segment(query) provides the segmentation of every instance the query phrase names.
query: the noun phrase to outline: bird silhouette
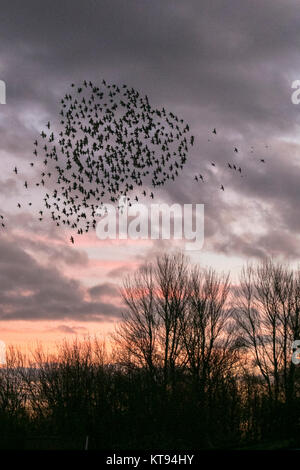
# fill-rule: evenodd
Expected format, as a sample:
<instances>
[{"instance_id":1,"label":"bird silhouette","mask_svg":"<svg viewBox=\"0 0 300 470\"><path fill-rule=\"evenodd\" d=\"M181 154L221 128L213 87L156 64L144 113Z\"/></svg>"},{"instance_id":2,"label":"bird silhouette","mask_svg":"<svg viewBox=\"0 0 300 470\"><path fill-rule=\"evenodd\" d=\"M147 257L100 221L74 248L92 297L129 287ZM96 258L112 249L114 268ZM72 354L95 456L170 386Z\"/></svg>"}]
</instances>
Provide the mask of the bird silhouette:
<instances>
[{"instance_id":1,"label":"bird silhouette","mask_svg":"<svg viewBox=\"0 0 300 470\"><path fill-rule=\"evenodd\" d=\"M76 86L73 82L70 88L61 99L56 123L51 125L50 120L34 142L33 154L38 158L36 168L42 168L38 180L30 180L30 187L38 187L43 193L44 212L36 214L41 223L47 213L56 226L66 226L75 233L81 235L96 227L96 210L104 202L117 203L122 196L131 207L131 194L135 192L134 201L139 201L136 191L146 187L140 195L154 199L155 189L175 181L186 164L191 146L195 145L195 138L190 132L190 125L173 113L164 108L155 108L151 106L148 96L126 85L109 84L105 79L98 84L85 80ZM237 172L243 177L241 166L228 162L227 166L232 173ZM196 182L208 182L201 172L193 176ZM24 187L30 192L28 181L24 181ZM218 159L218 169L213 173L218 175L220 164ZM213 127L212 133L217 136L217 130ZM234 146L234 152L238 154L238 148ZM18 175L18 170L16 166L13 171ZM211 166L215 167L216 163L211 161ZM219 188L224 191L224 184ZM73 235L70 240L74 243ZM259 161L265 163L264 158ZM35 164L30 162L31 168Z\"/></svg>"}]
</instances>

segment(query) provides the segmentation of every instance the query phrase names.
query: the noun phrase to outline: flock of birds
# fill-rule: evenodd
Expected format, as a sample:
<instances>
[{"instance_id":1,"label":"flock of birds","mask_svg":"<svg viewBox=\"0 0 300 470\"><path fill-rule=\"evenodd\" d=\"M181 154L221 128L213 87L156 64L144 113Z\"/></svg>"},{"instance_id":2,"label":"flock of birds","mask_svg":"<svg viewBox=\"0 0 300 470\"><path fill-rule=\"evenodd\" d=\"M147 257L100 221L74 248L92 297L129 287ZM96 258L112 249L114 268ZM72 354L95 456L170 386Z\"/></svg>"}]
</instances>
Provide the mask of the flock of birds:
<instances>
[{"instance_id":1,"label":"flock of birds","mask_svg":"<svg viewBox=\"0 0 300 470\"><path fill-rule=\"evenodd\" d=\"M190 135L189 125L172 113L168 113L165 109L152 109L147 96L142 96L135 90L124 85L120 88L103 80L100 87L85 81L78 87L71 85L72 91L61 100L60 123L57 130L48 123L34 144L33 154L43 165L43 169L35 186L44 189L44 209L39 211L39 221L43 220L46 211L50 211L51 217L57 226L64 225L74 229L80 235L96 227L96 217L99 213L99 207L105 207L103 201L118 202L121 197L126 198L128 205L132 204L129 194L139 187L152 187L151 191L143 190L142 195L154 198L154 188L162 186L169 180L174 181L186 163L189 149L194 142L194 136ZM29 184L25 180L24 186L28 190ZM13 171L18 175L18 170L16 166ZM32 168L36 162L30 162ZM70 242L75 243L72 236ZM18 202L17 207L23 207Z\"/></svg>"},{"instance_id":2,"label":"flock of birds","mask_svg":"<svg viewBox=\"0 0 300 470\"><path fill-rule=\"evenodd\" d=\"M240 174L241 177L245 177L242 173L242 169L240 165L233 162L227 162L227 168ZM201 182L203 183L206 181L203 175L204 174L199 173L194 176L194 180L197 182ZM239 150L236 146L232 149L235 154L239 153ZM262 163L266 163L264 158L259 158L258 162ZM225 188L223 184L221 184L220 189L220 190L225 191ZM215 162L211 162L211 167L216 167L216 163ZM215 127L212 132L215 135L217 135L217 131ZM251 148L250 153L254 153L254 148L252 145ZM265 148L268 148L268 145L265 145ZM210 139L207 140L210 142Z\"/></svg>"},{"instance_id":3,"label":"flock of birds","mask_svg":"<svg viewBox=\"0 0 300 470\"><path fill-rule=\"evenodd\" d=\"M33 154L36 160L29 163L31 167L38 166L40 173L37 182L24 182L25 189L29 191L30 185L44 191L43 203L44 207L38 213L38 221L43 221L47 211L57 226L67 226L79 235L96 228L96 216L101 214L98 208L103 208L105 214L105 202L119 203L121 196L130 206L132 202L129 195L138 188L144 190L140 193L153 199L155 188L162 186L169 180L174 181L186 164L190 146L194 145L195 138L190 133L189 125L172 113L168 113L165 108L157 109L152 108L147 97L126 85L120 87L102 80L101 86L96 86L91 82L83 81L82 85L76 87L72 83L70 92L61 100L60 123L53 127L49 121L34 144ZM242 173L241 167L228 162L228 169ZM198 182L205 182L204 174L198 174L193 177ZM4 217L0 215L2 227L5 228ZM18 176L18 167L12 171ZM21 210L22 204L18 202L17 207ZM217 130L213 129L212 133L216 136ZM69 239L74 244L74 236ZM220 190L225 190L222 183ZM239 153L236 146L234 152ZM217 165L211 161L212 167ZM32 201L27 204L32 207Z\"/></svg>"}]
</instances>

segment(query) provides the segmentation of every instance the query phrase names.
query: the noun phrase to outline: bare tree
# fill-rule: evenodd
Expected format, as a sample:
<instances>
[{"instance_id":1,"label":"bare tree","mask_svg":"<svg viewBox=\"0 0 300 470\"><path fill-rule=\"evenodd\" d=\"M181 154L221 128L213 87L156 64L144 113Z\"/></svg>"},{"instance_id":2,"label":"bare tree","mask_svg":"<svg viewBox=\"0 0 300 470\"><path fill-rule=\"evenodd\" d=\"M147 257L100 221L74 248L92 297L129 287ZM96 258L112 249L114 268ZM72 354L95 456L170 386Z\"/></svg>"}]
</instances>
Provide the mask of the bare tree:
<instances>
[{"instance_id":1,"label":"bare tree","mask_svg":"<svg viewBox=\"0 0 300 470\"><path fill-rule=\"evenodd\" d=\"M179 366L182 362L183 351L181 338L182 332L182 317L184 316L189 297L188 266L186 258L180 254L165 256L156 258L155 262L147 265L141 269L132 277L125 280L122 293L127 309L123 316L122 322L117 326L114 338L116 343L120 345L124 358L124 353L139 365L147 368L153 378L162 370L165 387L169 382L170 377L174 375L175 366Z\"/></svg>"},{"instance_id":2,"label":"bare tree","mask_svg":"<svg viewBox=\"0 0 300 470\"><path fill-rule=\"evenodd\" d=\"M185 362L185 352L183 346L182 338L184 319L186 315L188 304L190 297L189 272L187 258L180 254L171 256L165 255L161 258L157 258L155 271L156 287L155 308L158 321L158 327L159 351L163 372L164 383L168 385L170 378L174 383L174 378L175 366L182 367Z\"/></svg>"},{"instance_id":3,"label":"bare tree","mask_svg":"<svg viewBox=\"0 0 300 470\"><path fill-rule=\"evenodd\" d=\"M183 320L183 341L188 360L187 363L194 378L198 384L204 385L213 369L216 369L217 365L221 366L225 361L229 349L233 346L232 337L232 330L230 331L231 312L226 303L230 288L229 276L219 276L214 270L202 270L196 267L192 271L190 277L190 293L187 312Z\"/></svg>"},{"instance_id":4,"label":"bare tree","mask_svg":"<svg viewBox=\"0 0 300 470\"><path fill-rule=\"evenodd\" d=\"M25 411L27 400L27 396L23 386L21 371L22 371L23 363L22 356L18 350L12 346L8 348L6 355L6 364L0 368L0 413L4 414L8 414L12 417L21 414Z\"/></svg>"},{"instance_id":5,"label":"bare tree","mask_svg":"<svg viewBox=\"0 0 300 470\"><path fill-rule=\"evenodd\" d=\"M202 270L198 267L191 268L186 257L178 253L177 255L165 255L140 270L132 277L126 279L122 292L127 308L122 321L117 327L114 337L122 352L123 356L139 365L147 368L153 378L158 371L162 371L163 382L165 386L173 384L176 370L187 367L198 387L204 393L210 376L218 370L224 372L226 367L230 369L237 360L232 324L231 311L226 303L230 287L229 276L219 275L212 270Z\"/></svg>"},{"instance_id":6,"label":"bare tree","mask_svg":"<svg viewBox=\"0 0 300 470\"><path fill-rule=\"evenodd\" d=\"M242 272L240 284L235 291L235 317L240 330L247 353L252 359L252 363L263 376L270 398L276 402L283 399L288 400L292 398L294 386L294 366L291 361L291 344L299 334L299 308L300 297L299 272L295 272L282 264L275 263L268 258L255 268L249 265Z\"/></svg>"}]
</instances>

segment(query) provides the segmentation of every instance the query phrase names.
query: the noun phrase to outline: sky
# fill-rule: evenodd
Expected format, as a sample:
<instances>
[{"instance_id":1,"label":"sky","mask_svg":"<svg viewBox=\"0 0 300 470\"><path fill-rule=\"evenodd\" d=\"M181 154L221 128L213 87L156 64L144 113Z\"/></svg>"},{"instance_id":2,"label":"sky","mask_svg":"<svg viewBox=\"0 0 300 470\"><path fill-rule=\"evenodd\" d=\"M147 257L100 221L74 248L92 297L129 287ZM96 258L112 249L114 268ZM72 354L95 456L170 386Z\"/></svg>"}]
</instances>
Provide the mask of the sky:
<instances>
[{"instance_id":1,"label":"sky","mask_svg":"<svg viewBox=\"0 0 300 470\"><path fill-rule=\"evenodd\" d=\"M299 228L300 178L299 140L300 106L292 103L292 82L300 78L300 12L297 0L201 0L84 0L2 1L0 21L0 79L6 82L6 104L0 104L0 212L6 219L6 228L0 231L0 339L27 348L39 342L50 348L60 339L94 334L106 337L120 319L124 309L119 292L122 279L159 254L176 249L176 242L156 240L123 241L99 240L94 232L89 232L71 244L69 232L47 221L40 223L28 203L29 194L24 187L24 179L31 183L35 175L29 164L32 159L33 143L47 122L58 118L60 101L72 83L79 83L86 79L100 84L102 80L119 85L125 84L147 95L153 107L164 107L189 123L195 142L180 176L155 192L155 200L172 204L204 204L204 244L201 250L187 253L192 262L231 273L234 283L245 262L257 262L267 255L297 265L300 258ZM242 173L229 169L228 162L242 168ZM204 174L205 183L194 181L194 175ZM40 196L36 190L33 201L37 204ZM20 178L12 171L16 165Z\"/></svg>"}]
</instances>

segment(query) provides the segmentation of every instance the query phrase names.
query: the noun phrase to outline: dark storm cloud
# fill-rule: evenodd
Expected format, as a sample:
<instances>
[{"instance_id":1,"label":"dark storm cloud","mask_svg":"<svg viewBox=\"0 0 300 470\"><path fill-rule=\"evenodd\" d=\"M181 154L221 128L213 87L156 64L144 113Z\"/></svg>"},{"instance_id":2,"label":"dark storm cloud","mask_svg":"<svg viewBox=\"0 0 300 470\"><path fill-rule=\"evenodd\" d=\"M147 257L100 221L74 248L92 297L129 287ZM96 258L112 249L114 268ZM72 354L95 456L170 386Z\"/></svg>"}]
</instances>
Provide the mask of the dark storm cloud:
<instances>
[{"instance_id":1,"label":"dark storm cloud","mask_svg":"<svg viewBox=\"0 0 300 470\"><path fill-rule=\"evenodd\" d=\"M27 160L31 152L31 144L36 132L36 121L56 118L59 99L71 82L86 78L94 80L105 78L109 81L129 84L148 94L153 103L178 113L189 122L196 136L196 144L184 173L175 183L166 187L166 194L172 202L194 202L205 203L205 233L207 246L219 253L259 257L280 250L284 255L299 256L296 242L291 242L300 227L298 213L300 168L294 162L299 152L299 145L281 144L280 139L297 133L300 108L291 103L291 81L300 77L300 62L299 53L300 33L299 24L300 14L297 2L293 0L251 0L213 1L146 0L32 1L1 1L0 45L0 77L7 82L7 106L0 109L8 118L2 120L0 150ZM241 218L254 198L257 204L257 212L266 211L265 221L267 233L247 236L234 233L232 221ZM242 167L246 177L242 179L225 170L228 162L234 158ZM234 204L227 202L219 188L221 183L233 192ZM198 185L192 181L195 171L205 174L207 183ZM217 127L218 133L213 141L211 134L212 127ZM218 172L214 175L211 166L212 161L216 162ZM239 146L239 155L232 154L234 145ZM262 155L266 160L266 166L258 164ZM250 145L255 147L255 154L250 154ZM278 239L281 232L281 249Z\"/></svg>"},{"instance_id":2,"label":"dark storm cloud","mask_svg":"<svg viewBox=\"0 0 300 470\"><path fill-rule=\"evenodd\" d=\"M49 263L46 267L36 261L34 257L19 246L16 240L1 236L0 242L0 320L10 320L21 319L25 320L74 319L82 321L109 321L113 317L120 317L121 309L112 303L84 300L87 296L85 287L78 281L67 277L59 270Z\"/></svg>"},{"instance_id":3,"label":"dark storm cloud","mask_svg":"<svg viewBox=\"0 0 300 470\"><path fill-rule=\"evenodd\" d=\"M89 79L104 76L108 79L125 81L146 91L149 87L153 92L153 99L159 101L162 97L172 105L199 106L200 119L202 112L209 112L208 107L220 108L238 123L240 111L252 120L259 119L267 124L266 117L278 111L278 103L281 111L278 122L284 123L283 110L290 111L282 83L283 77L272 66L292 68L292 59L298 56L298 25L292 2L266 1L245 1L242 6L237 0L225 5L223 1L207 2L188 1L184 5L178 1L151 2L139 0L125 2L117 0L79 2L66 0L62 2L54 1L2 2L4 15L1 25L1 43L4 66L2 72L14 99L23 106L28 100L55 106L53 95L57 96L70 81L83 78L83 72ZM255 11L255 3L259 8L259 18Z\"/></svg>"},{"instance_id":4,"label":"dark storm cloud","mask_svg":"<svg viewBox=\"0 0 300 470\"><path fill-rule=\"evenodd\" d=\"M118 297L120 296L118 288L115 284L109 283L102 283L104 284L99 284L89 289L89 293L93 299L97 298L99 299L104 296L108 296L114 298L114 297Z\"/></svg>"}]
</instances>

